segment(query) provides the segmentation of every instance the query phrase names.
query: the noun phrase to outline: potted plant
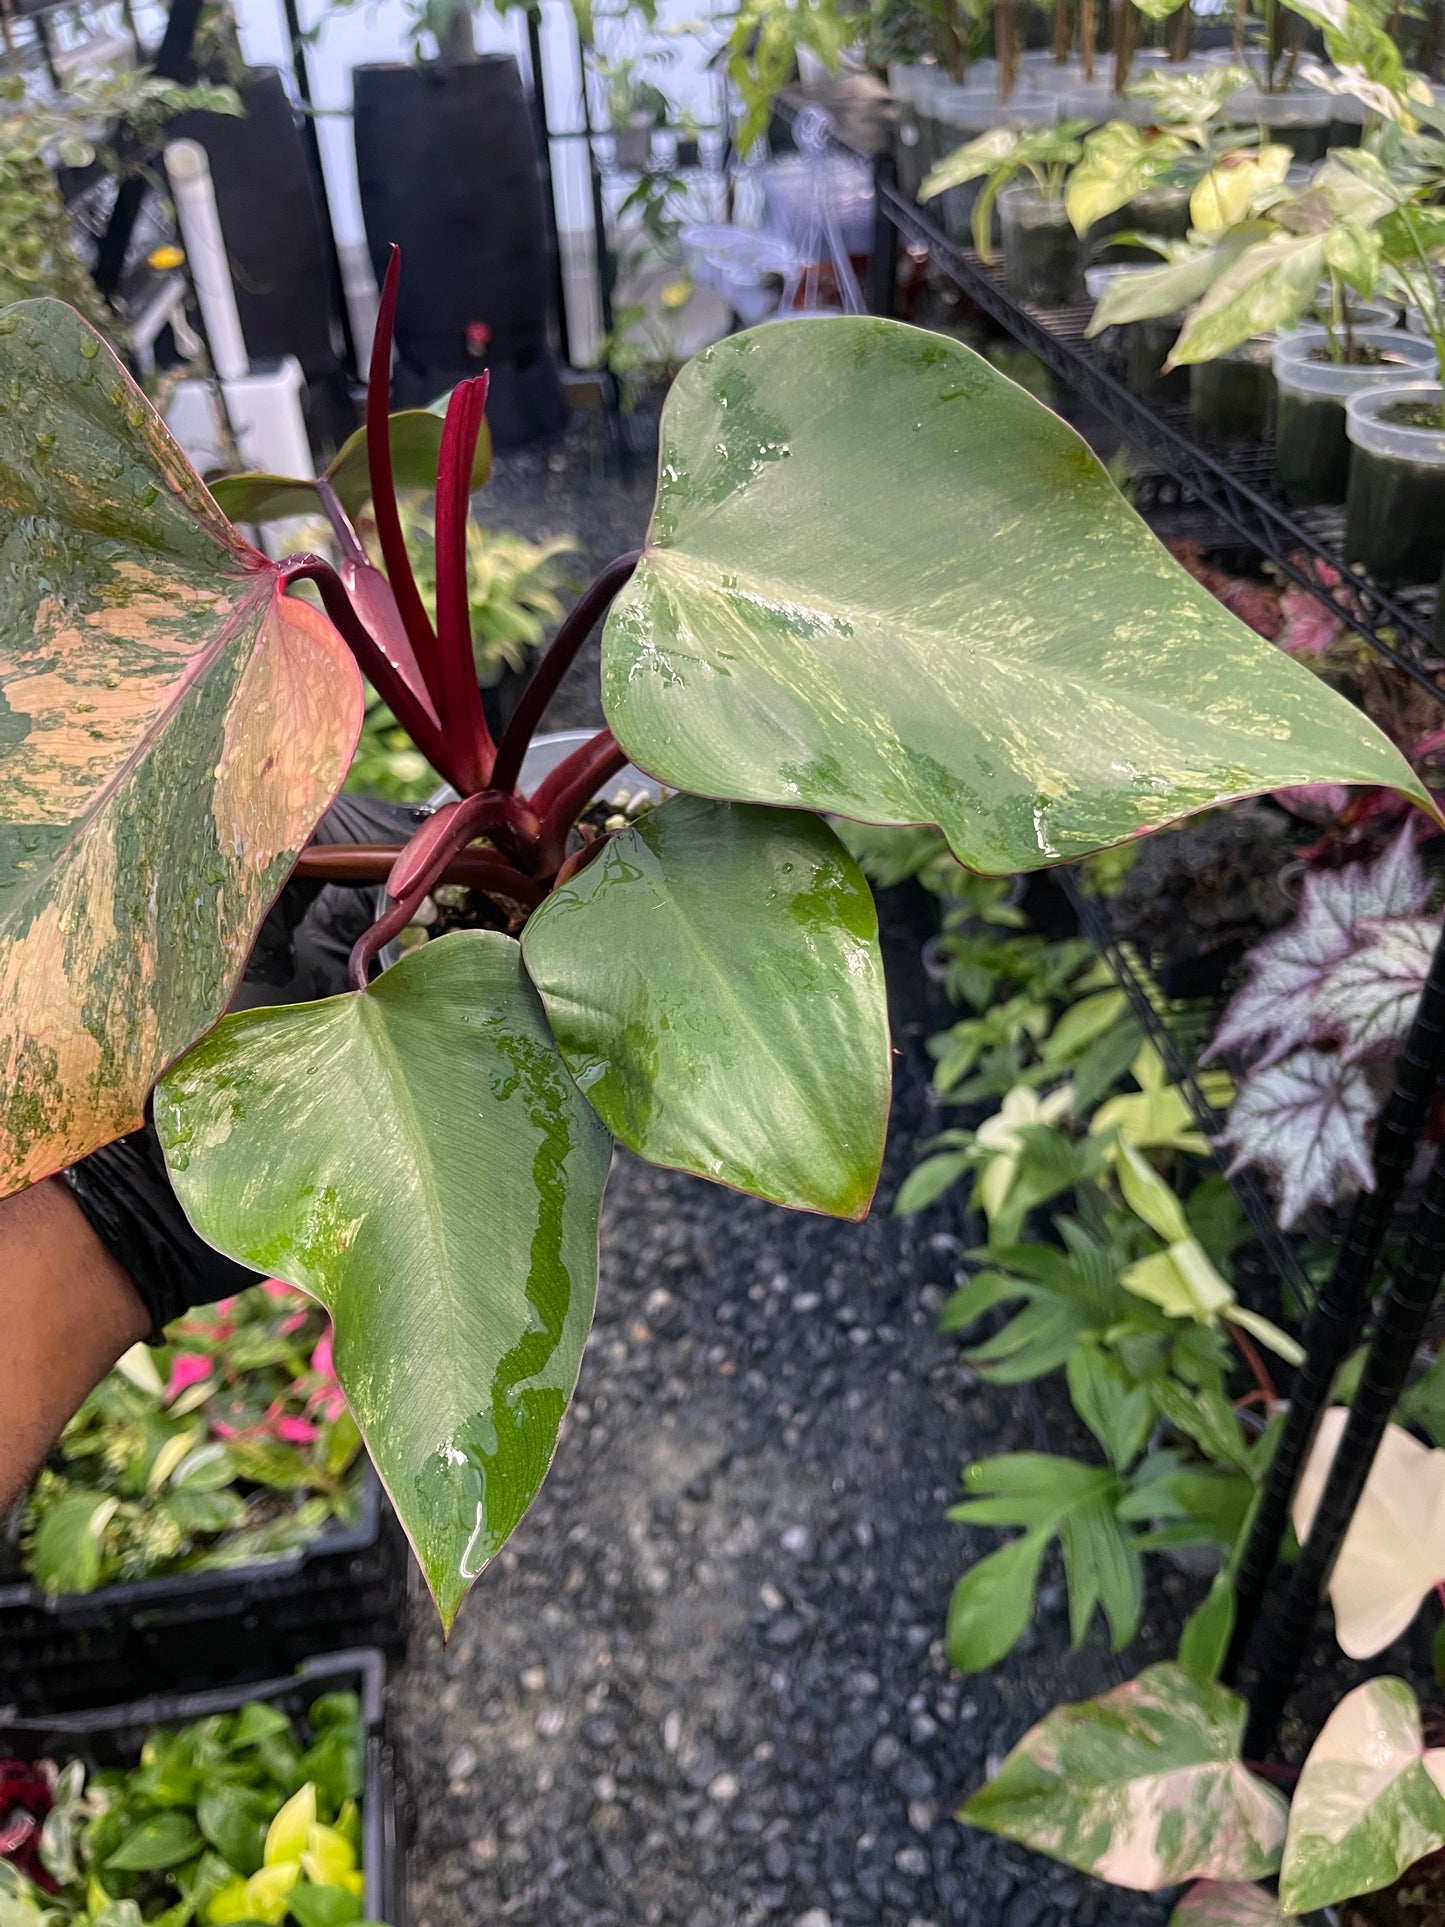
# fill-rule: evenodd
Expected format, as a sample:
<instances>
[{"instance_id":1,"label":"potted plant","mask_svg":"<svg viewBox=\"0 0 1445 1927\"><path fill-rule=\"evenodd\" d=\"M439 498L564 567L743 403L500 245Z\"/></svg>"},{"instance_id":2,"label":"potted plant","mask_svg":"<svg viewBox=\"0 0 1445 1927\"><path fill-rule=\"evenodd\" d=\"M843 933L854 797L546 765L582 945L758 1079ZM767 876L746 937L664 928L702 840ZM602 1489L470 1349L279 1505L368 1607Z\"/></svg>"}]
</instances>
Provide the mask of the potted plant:
<instances>
[{"instance_id":1,"label":"potted plant","mask_svg":"<svg viewBox=\"0 0 1445 1927\"><path fill-rule=\"evenodd\" d=\"M873 909L862 877L818 811L891 824L936 820L967 867L999 875L1079 857L1232 796L1327 780L1390 786L1435 809L1399 752L1357 711L1248 629L1167 557L1072 430L958 342L871 317L779 321L716 343L680 373L665 404L658 502L646 550L610 566L564 622L499 744L482 718L467 618L463 539L485 384L450 397L438 465L435 626L408 565L391 475L385 381L398 266L385 283L368 406L366 465L386 574L374 569L332 487L319 491L342 559L271 562L240 542L97 338L57 303L0 314L0 371L57 438L40 465L27 406L0 414L0 459L27 492L3 533L21 615L0 808L14 825L28 888L6 899L0 1183L14 1192L135 1124L150 1091L173 1185L201 1235L241 1263L262 1263L329 1306L339 1378L447 1622L530 1502L555 1448L593 1309L600 1200L614 1133L640 1155L798 1207L861 1217L878 1180L888 1103L889 1046ZM306 875L385 879L389 903L352 952L349 991L319 1002L221 1016L260 919L299 859ZM361 667L457 794L401 850L300 850L346 771L362 715ZM55 833L22 840L57 750L50 707L36 718L29 652L51 656L54 622L82 635L61 715L113 718L106 754L64 798L88 828L79 853ZM608 725L528 791L517 787L527 747L557 683L609 602L601 678ZM675 793L636 823L597 830L591 799L628 761ZM387 944L453 882L471 891L472 918L372 976ZM114 695L108 634L133 632L138 578L146 580L154 676ZM102 847L154 871L123 944L106 942L117 871L91 865ZM120 500L83 460L99 418L155 493ZM68 545L59 584L52 528L109 531ZM244 832L217 855L216 810ZM283 677L284 713L255 695ZM65 1048L38 1059L37 1033Z\"/></svg>"},{"instance_id":2,"label":"potted plant","mask_svg":"<svg viewBox=\"0 0 1445 1927\"><path fill-rule=\"evenodd\" d=\"M1346 408L1352 397L1425 375L1436 365L1432 346L1393 328L1337 326L1300 329L1278 338L1273 349L1273 370L1276 395L1274 485L1287 500L1299 504L1344 503L1352 464L1346 428Z\"/></svg>"},{"instance_id":3,"label":"potted plant","mask_svg":"<svg viewBox=\"0 0 1445 1927\"><path fill-rule=\"evenodd\" d=\"M609 62L598 57L594 67L604 88L608 120L612 133L614 165L621 171L644 173L649 165L654 130L666 123L669 111L669 100L657 85L639 74L636 61L628 57Z\"/></svg>"},{"instance_id":4,"label":"potted plant","mask_svg":"<svg viewBox=\"0 0 1445 1927\"><path fill-rule=\"evenodd\" d=\"M1407 108L1423 125L1419 133L1407 133L1398 122L1385 129L1380 156L1359 154L1354 163L1391 206L1378 227L1382 262L1421 316L1435 379L1379 386L1354 396L1347 405L1347 432L1352 449L1346 509L1345 559L1389 586L1435 581L1445 563L1445 527L1440 520L1445 504L1445 298L1435 269L1445 250L1445 218L1434 203L1445 178L1445 112L1411 95Z\"/></svg>"},{"instance_id":5,"label":"potted plant","mask_svg":"<svg viewBox=\"0 0 1445 1927\"><path fill-rule=\"evenodd\" d=\"M1085 120L1073 120L1022 130L1002 126L963 145L931 170L919 194L924 202L974 179L983 182L970 219L975 246L984 261L993 260L992 223L996 203L1001 227L1006 285L1018 301L1039 306L1065 305L1083 297L1083 256L1064 203L1064 184L1068 169L1080 159Z\"/></svg>"}]
</instances>

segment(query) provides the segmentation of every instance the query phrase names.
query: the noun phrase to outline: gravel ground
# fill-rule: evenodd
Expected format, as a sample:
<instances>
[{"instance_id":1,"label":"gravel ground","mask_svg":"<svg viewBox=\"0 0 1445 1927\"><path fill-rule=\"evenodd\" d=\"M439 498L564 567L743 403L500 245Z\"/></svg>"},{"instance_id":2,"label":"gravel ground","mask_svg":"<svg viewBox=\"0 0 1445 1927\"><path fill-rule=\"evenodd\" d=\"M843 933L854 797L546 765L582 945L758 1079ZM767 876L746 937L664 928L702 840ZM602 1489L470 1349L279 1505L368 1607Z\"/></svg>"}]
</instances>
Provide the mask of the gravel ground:
<instances>
[{"instance_id":1,"label":"gravel ground","mask_svg":"<svg viewBox=\"0 0 1445 1927\"><path fill-rule=\"evenodd\" d=\"M921 900L893 893L884 915L900 1069L882 1207L861 1227L786 1212L619 1155L603 1213L600 1311L551 1477L528 1517L476 1589L445 1652L426 1606L418 1604L410 1656L392 1696L417 1823L410 1861L416 1927L559 1926L735 1927L778 1920L792 1927L967 1922L982 1927L1154 1927L1168 1911L1160 1902L1122 1895L956 1823L951 1812L1035 1717L1058 1701L1093 1694L1169 1648L1194 1589L1176 1576L1155 1587L1146 1631L1127 1666L1095 1637L1071 1655L1057 1571L1047 1574L1042 1615L1008 1665L965 1680L948 1669L940 1638L953 1579L997 1538L946 1521L962 1463L985 1452L1064 1444L1068 1406L979 1386L934 1326L960 1257L956 1226L943 1209L904 1223L885 1207L938 1116L929 1106L922 1037L944 1020L917 965L926 925Z\"/></svg>"}]
</instances>

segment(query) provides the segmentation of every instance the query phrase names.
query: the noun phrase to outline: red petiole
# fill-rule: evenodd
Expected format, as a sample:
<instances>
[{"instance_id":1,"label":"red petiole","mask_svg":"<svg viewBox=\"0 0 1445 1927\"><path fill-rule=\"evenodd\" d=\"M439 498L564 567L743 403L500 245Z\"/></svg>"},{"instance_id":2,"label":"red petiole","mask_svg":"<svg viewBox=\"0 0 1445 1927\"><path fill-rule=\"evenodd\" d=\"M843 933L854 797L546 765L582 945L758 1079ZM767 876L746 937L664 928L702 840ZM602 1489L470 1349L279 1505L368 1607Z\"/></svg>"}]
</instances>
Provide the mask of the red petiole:
<instances>
[{"instance_id":1,"label":"red petiole","mask_svg":"<svg viewBox=\"0 0 1445 1927\"><path fill-rule=\"evenodd\" d=\"M373 510L386 573L375 568L335 490L323 478L316 489L341 553L339 567L313 555L298 556L284 567L284 581L311 580L356 661L432 765L460 796L431 815L405 846L333 845L310 848L297 862L298 875L345 882L386 881L389 907L352 951L352 987L364 988L374 959L413 917L430 890L443 880L465 884L529 911L594 848L567 857L572 824L591 798L627 761L609 730L603 729L553 770L528 801L515 789L527 748L564 674L641 557L637 551L620 557L581 595L537 667L498 748L484 718L474 661L467 579L467 529L474 458L483 423L488 376L460 383L449 399L438 464L435 525L437 619L434 629L411 571L395 489L390 450L389 375L401 255L394 248L383 285L373 346L367 407L367 449Z\"/></svg>"}]
</instances>

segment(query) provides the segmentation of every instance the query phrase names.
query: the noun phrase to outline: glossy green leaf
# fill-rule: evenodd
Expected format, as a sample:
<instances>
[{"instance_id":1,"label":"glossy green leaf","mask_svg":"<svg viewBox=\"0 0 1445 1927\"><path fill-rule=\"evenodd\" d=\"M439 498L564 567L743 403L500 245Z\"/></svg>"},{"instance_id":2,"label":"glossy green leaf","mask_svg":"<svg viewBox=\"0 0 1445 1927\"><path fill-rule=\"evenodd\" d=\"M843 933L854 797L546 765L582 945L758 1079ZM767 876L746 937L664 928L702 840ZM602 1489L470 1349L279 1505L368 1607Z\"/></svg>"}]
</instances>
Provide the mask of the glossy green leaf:
<instances>
[{"instance_id":1,"label":"glossy green leaf","mask_svg":"<svg viewBox=\"0 0 1445 1927\"><path fill-rule=\"evenodd\" d=\"M320 512L313 481L257 472L243 472L216 479L210 491L224 513L237 522L257 523ZM390 435L394 480L398 491L430 492L435 486L446 399L431 408L399 411L390 416ZM371 500L365 427L355 430L324 472L343 506L353 518ZM492 467L490 438L484 421L474 461L471 486L474 492L485 485Z\"/></svg>"},{"instance_id":2,"label":"glossy green leaf","mask_svg":"<svg viewBox=\"0 0 1445 1927\"><path fill-rule=\"evenodd\" d=\"M1205 1599L1191 1614L1182 1631L1178 1651L1179 1663L1204 1679L1216 1679L1224 1660L1235 1623L1236 1601L1233 1580L1226 1569L1215 1575Z\"/></svg>"},{"instance_id":3,"label":"glossy green leaf","mask_svg":"<svg viewBox=\"0 0 1445 1927\"><path fill-rule=\"evenodd\" d=\"M1224 269L1250 242L1261 238L1269 231L1263 222L1241 227L1210 247L1199 247L1146 273L1121 276L1109 282L1097 304L1086 333L1092 337L1107 328L1138 320L1181 314L1206 293Z\"/></svg>"},{"instance_id":4,"label":"glossy green leaf","mask_svg":"<svg viewBox=\"0 0 1445 1927\"><path fill-rule=\"evenodd\" d=\"M197 1823L206 1839L236 1872L248 1877L262 1865L267 1830L275 1809L275 1799L254 1788L226 1783L208 1786L201 1794L196 1805Z\"/></svg>"},{"instance_id":5,"label":"glossy green leaf","mask_svg":"<svg viewBox=\"0 0 1445 1927\"><path fill-rule=\"evenodd\" d=\"M266 911L344 775L362 720L361 680L342 642L316 609L282 594L277 570L233 532L113 352L68 306L47 299L0 310L0 1194L18 1189L142 1124L145 1095L159 1072L224 1010Z\"/></svg>"},{"instance_id":6,"label":"glossy green leaf","mask_svg":"<svg viewBox=\"0 0 1445 1927\"><path fill-rule=\"evenodd\" d=\"M523 931L523 955L568 1067L606 1126L640 1156L781 1202L857 1219L867 1213L882 1158L890 1091L890 1047L876 914L867 884L843 845L820 818L677 796L610 840L603 852L546 900Z\"/></svg>"},{"instance_id":7,"label":"glossy green leaf","mask_svg":"<svg viewBox=\"0 0 1445 1927\"><path fill-rule=\"evenodd\" d=\"M1247 1707L1237 1695L1166 1662L1091 1701L1058 1707L1025 1735L994 1779L968 1800L959 1817L1122 1887L1149 1891L1197 1878L1247 1882L1268 1876L1279 1864L1287 1808L1282 1796L1247 1772L1239 1757Z\"/></svg>"},{"instance_id":8,"label":"glossy green leaf","mask_svg":"<svg viewBox=\"0 0 1445 1927\"><path fill-rule=\"evenodd\" d=\"M545 1475L576 1377L595 1298L598 1214L609 1142L563 1066L513 940L492 932L457 932L413 951L361 993L229 1017L168 1074L157 1091L156 1120L177 1192L199 1232L228 1255L312 1293L333 1313L338 1375L448 1626L473 1579L515 1526Z\"/></svg>"},{"instance_id":9,"label":"glossy green leaf","mask_svg":"<svg viewBox=\"0 0 1445 1927\"><path fill-rule=\"evenodd\" d=\"M177 1811L158 1813L145 1817L130 1827L121 1845L106 1858L105 1867L119 1871L147 1871L162 1870L177 1866L199 1852L204 1843L190 1815Z\"/></svg>"},{"instance_id":10,"label":"glossy green leaf","mask_svg":"<svg viewBox=\"0 0 1445 1927\"><path fill-rule=\"evenodd\" d=\"M1387 1886L1416 1861L1445 1846L1445 1748L1425 1749L1419 1706L1413 1691L1403 1680L1381 1676L1356 1688L1340 1702L1319 1734L1302 1770L1292 1805L1280 1883L1282 1905L1302 1914Z\"/></svg>"},{"instance_id":11,"label":"glossy green leaf","mask_svg":"<svg viewBox=\"0 0 1445 1927\"><path fill-rule=\"evenodd\" d=\"M119 1506L119 1499L91 1490L77 1489L67 1493L45 1511L35 1538L30 1566L36 1582L43 1592L52 1594L89 1592L99 1584L102 1568L101 1536Z\"/></svg>"},{"instance_id":12,"label":"glossy green leaf","mask_svg":"<svg viewBox=\"0 0 1445 1927\"><path fill-rule=\"evenodd\" d=\"M826 811L877 823L936 822L965 864L1007 874L1078 856L1230 797L1320 779L1387 785L1429 803L1399 752L1353 707L1245 626L1169 558L1074 431L960 343L881 319L842 317L783 321L720 341L687 366L670 391L663 415L659 496L644 557L609 615L603 643L603 705L618 739L636 763L671 785L699 794Z\"/></svg>"}]
</instances>

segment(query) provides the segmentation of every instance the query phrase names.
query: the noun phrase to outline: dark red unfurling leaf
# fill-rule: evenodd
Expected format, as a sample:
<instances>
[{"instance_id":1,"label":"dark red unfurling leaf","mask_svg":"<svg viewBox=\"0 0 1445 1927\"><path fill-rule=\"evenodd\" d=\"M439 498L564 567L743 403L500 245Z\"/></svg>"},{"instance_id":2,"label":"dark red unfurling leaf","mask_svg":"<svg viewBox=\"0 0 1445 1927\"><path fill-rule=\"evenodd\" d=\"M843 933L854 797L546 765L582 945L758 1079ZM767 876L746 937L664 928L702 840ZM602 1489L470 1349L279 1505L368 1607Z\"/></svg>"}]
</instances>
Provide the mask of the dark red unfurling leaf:
<instances>
[{"instance_id":1,"label":"dark red unfurling leaf","mask_svg":"<svg viewBox=\"0 0 1445 1927\"><path fill-rule=\"evenodd\" d=\"M483 419L490 377L485 374L457 385L449 400L439 457L435 514L436 640L440 680L437 697L451 759L466 779L458 786L470 791L486 787L496 755L483 715L473 652L467 573L467 533L473 461Z\"/></svg>"},{"instance_id":2,"label":"dark red unfurling leaf","mask_svg":"<svg viewBox=\"0 0 1445 1927\"><path fill-rule=\"evenodd\" d=\"M393 246L381 292L370 363L367 402L367 451L373 510L387 575L402 620L434 702L440 710L442 700L435 635L414 578L406 548L396 496L391 460L389 414L390 366L401 263L400 248Z\"/></svg>"}]
</instances>

